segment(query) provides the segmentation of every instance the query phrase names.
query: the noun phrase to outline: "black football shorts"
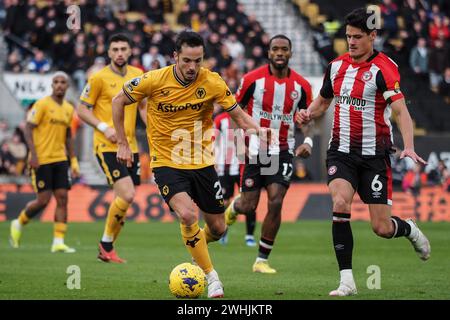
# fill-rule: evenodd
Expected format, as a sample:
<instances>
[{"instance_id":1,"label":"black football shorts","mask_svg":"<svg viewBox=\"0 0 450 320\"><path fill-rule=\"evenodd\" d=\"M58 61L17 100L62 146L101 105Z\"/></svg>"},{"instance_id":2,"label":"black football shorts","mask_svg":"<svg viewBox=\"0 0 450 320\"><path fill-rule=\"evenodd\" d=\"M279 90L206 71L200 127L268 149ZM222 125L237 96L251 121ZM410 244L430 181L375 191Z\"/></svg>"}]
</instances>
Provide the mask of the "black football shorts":
<instances>
[{"instance_id":1,"label":"black football shorts","mask_svg":"<svg viewBox=\"0 0 450 320\"><path fill-rule=\"evenodd\" d=\"M181 169L169 167L159 167L153 168L154 177L160 192L165 201L170 207L169 202L174 195L181 192L186 192L203 212L207 213L218 214L224 212L224 204L221 184L213 165L199 169Z\"/></svg>"},{"instance_id":2,"label":"black football shorts","mask_svg":"<svg viewBox=\"0 0 450 320\"><path fill-rule=\"evenodd\" d=\"M384 157L367 157L352 153L347 154L337 151L328 151L326 163L328 175L328 184L336 178L341 178L349 182L358 193L362 201L367 204L385 204L392 205L392 176L390 159L388 154Z\"/></svg>"}]
</instances>

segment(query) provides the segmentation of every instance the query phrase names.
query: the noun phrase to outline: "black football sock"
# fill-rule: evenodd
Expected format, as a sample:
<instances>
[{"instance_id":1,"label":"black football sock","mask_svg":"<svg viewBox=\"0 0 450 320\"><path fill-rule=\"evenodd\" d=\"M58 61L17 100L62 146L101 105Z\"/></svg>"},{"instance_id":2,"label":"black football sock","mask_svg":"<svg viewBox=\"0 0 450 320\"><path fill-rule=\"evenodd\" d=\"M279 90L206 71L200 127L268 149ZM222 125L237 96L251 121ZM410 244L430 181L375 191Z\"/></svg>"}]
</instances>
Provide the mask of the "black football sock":
<instances>
[{"instance_id":1,"label":"black football sock","mask_svg":"<svg viewBox=\"0 0 450 320\"><path fill-rule=\"evenodd\" d=\"M112 242L104 242L102 241L100 242L102 246L105 250L105 251L110 252L113 250L113 246Z\"/></svg>"},{"instance_id":2,"label":"black football sock","mask_svg":"<svg viewBox=\"0 0 450 320\"><path fill-rule=\"evenodd\" d=\"M254 233L255 228L256 224L256 213L254 210L246 215L246 234L249 235L253 235Z\"/></svg>"},{"instance_id":3,"label":"black football sock","mask_svg":"<svg viewBox=\"0 0 450 320\"><path fill-rule=\"evenodd\" d=\"M258 256L258 258L265 259L267 260L270 254L273 247L274 242L273 240L269 240L261 237L259 245Z\"/></svg>"},{"instance_id":4,"label":"black football sock","mask_svg":"<svg viewBox=\"0 0 450 320\"><path fill-rule=\"evenodd\" d=\"M396 238L410 235L411 231L411 226L405 221L396 216L392 216L391 219L392 222L394 226L394 232L392 236L392 238Z\"/></svg>"},{"instance_id":5,"label":"black football sock","mask_svg":"<svg viewBox=\"0 0 450 320\"><path fill-rule=\"evenodd\" d=\"M352 232L350 224L350 213L339 213L333 212L333 220L332 231L334 248L339 267L339 270L352 269L352 261L353 239Z\"/></svg>"}]
</instances>

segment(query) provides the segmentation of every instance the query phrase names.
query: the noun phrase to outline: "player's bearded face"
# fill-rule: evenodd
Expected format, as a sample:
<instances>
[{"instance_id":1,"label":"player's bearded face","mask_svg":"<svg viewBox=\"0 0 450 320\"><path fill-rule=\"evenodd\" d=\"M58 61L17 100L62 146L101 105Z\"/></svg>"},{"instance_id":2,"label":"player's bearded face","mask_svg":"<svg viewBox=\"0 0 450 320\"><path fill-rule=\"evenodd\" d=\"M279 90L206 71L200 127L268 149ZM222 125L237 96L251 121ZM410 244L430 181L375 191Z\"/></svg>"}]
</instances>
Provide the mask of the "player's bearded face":
<instances>
[{"instance_id":1,"label":"player's bearded face","mask_svg":"<svg viewBox=\"0 0 450 320\"><path fill-rule=\"evenodd\" d=\"M58 76L53 79L52 84L53 94L58 97L64 97L67 89L68 87L68 82L66 78L62 76Z\"/></svg>"},{"instance_id":2,"label":"player's bearded face","mask_svg":"<svg viewBox=\"0 0 450 320\"><path fill-rule=\"evenodd\" d=\"M372 32L368 34L362 30L358 28L350 26L346 26L346 34L350 57L354 59L359 59L372 52L373 48L373 42L376 36L376 31L372 31Z\"/></svg>"},{"instance_id":3,"label":"player's bearded face","mask_svg":"<svg viewBox=\"0 0 450 320\"><path fill-rule=\"evenodd\" d=\"M182 49L179 53L175 52L174 56L177 63L177 72L181 75L183 80L187 82L190 82L196 79L198 73L203 60L204 51L202 46L194 47L190 47L186 45L182 45Z\"/></svg>"},{"instance_id":4,"label":"player's bearded face","mask_svg":"<svg viewBox=\"0 0 450 320\"><path fill-rule=\"evenodd\" d=\"M288 66L289 60L292 55L291 48L287 39L277 38L272 40L268 54L268 57L271 65L278 70L282 70Z\"/></svg>"},{"instance_id":5,"label":"player's bearded face","mask_svg":"<svg viewBox=\"0 0 450 320\"><path fill-rule=\"evenodd\" d=\"M129 44L125 41L118 41L116 42L112 42L108 50L108 55L114 65L120 68L126 65L129 58L131 54L131 50Z\"/></svg>"}]
</instances>

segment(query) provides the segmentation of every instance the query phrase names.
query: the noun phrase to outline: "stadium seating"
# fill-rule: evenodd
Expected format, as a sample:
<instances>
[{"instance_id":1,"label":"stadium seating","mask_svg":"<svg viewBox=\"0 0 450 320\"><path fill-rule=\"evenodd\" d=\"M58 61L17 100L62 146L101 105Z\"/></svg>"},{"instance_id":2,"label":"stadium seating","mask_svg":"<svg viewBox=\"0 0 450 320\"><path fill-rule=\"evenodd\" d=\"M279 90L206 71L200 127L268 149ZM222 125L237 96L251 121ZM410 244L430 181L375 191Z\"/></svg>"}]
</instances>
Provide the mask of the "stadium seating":
<instances>
[{"instance_id":1,"label":"stadium seating","mask_svg":"<svg viewBox=\"0 0 450 320\"><path fill-rule=\"evenodd\" d=\"M415 128L416 135L422 135L430 131L450 131L450 122L446 115L449 114L441 111L449 106L443 97L439 96L431 91L427 82L417 77L412 71L410 67L407 63L411 48L409 39L405 38L405 34L409 36L406 23L407 17L402 16L402 11L403 7L399 6L396 20L399 32L396 35L388 37L384 43L384 51L397 63L402 74L402 88L406 92L408 99L408 107L414 119L416 119ZM342 22L344 17L349 12L354 9L370 4L370 1L358 0L346 0L340 1L338 6L335 1L329 0L292 0L292 3L297 6L300 13L314 30L321 23L329 17L339 17ZM333 47L337 55L343 55L347 50L347 46L344 30L341 30L332 35Z\"/></svg>"}]
</instances>

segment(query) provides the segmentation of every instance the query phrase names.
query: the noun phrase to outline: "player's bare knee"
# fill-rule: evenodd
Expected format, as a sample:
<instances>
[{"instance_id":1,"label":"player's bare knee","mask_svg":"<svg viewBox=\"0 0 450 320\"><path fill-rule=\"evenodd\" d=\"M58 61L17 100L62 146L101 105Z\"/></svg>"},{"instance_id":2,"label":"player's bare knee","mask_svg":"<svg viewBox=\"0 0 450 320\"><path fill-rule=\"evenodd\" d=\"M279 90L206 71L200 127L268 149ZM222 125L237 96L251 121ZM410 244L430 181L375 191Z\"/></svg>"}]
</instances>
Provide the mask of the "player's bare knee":
<instances>
[{"instance_id":1,"label":"player's bare knee","mask_svg":"<svg viewBox=\"0 0 450 320\"><path fill-rule=\"evenodd\" d=\"M253 212L256 210L257 204L255 204L251 201L241 201L240 204L239 210L237 210L242 212L240 213L247 214Z\"/></svg>"},{"instance_id":2,"label":"player's bare knee","mask_svg":"<svg viewBox=\"0 0 450 320\"><path fill-rule=\"evenodd\" d=\"M272 199L269 199L268 204L268 206L273 210L271 211L277 212L281 210L282 204L282 198L280 197L276 197Z\"/></svg>"},{"instance_id":3,"label":"player's bare knee","mask_svg":"<svg viewBox=\"0 0 450 320\"><path fill-rule=\"evenodd\" d=\"M120 197L125 201L128 203L132 203L135 196L135 189L133 188L129 190L127 190L121 193Z\"/></svg>"},{"instance_id":4,"label":"player's bare knee","mask_svg":"<svg viewBox=\"0 0 450 320\"><path fill-rule=\"evenodd\" d=\"M343 197L339 195L335 195L333 198L333 211L341 213L350 212L350 210L351 204Z\"/></svg>"},{"instance_id":5,"label":"player's bare knee","mask_svg":"<svg viewBox=\"0 0 450 320\"><path fill-rule=\"evenodd\" d=\"M180 223L186 226L189 226L195 223L195 217L188 215L183 215L181 214L179 215Z\"/></svg>"},{"instance_id":6,"label":"player's bare knee","mask_svg":"<svg viewBox=\"0 0 450 320\"><path fill-rule=\"evenodd\" d=\"M176 210L177 213L179 217L181 223L188 226L194 224L197 219L194 208L189 207L185 207L187 208L181 208Z\"/></svg>"},{"instance_id":7,"label":"player's bare knee","mask_svg":"<svg viewBox=\"0 0 450 320\"><path fill-rule=\"evenodd\" d=\"M55 197L57 204L58 207L67 207L68 201L68 197L67 193L65 194L60 194Z\"/></svg>"}]
</instances>

